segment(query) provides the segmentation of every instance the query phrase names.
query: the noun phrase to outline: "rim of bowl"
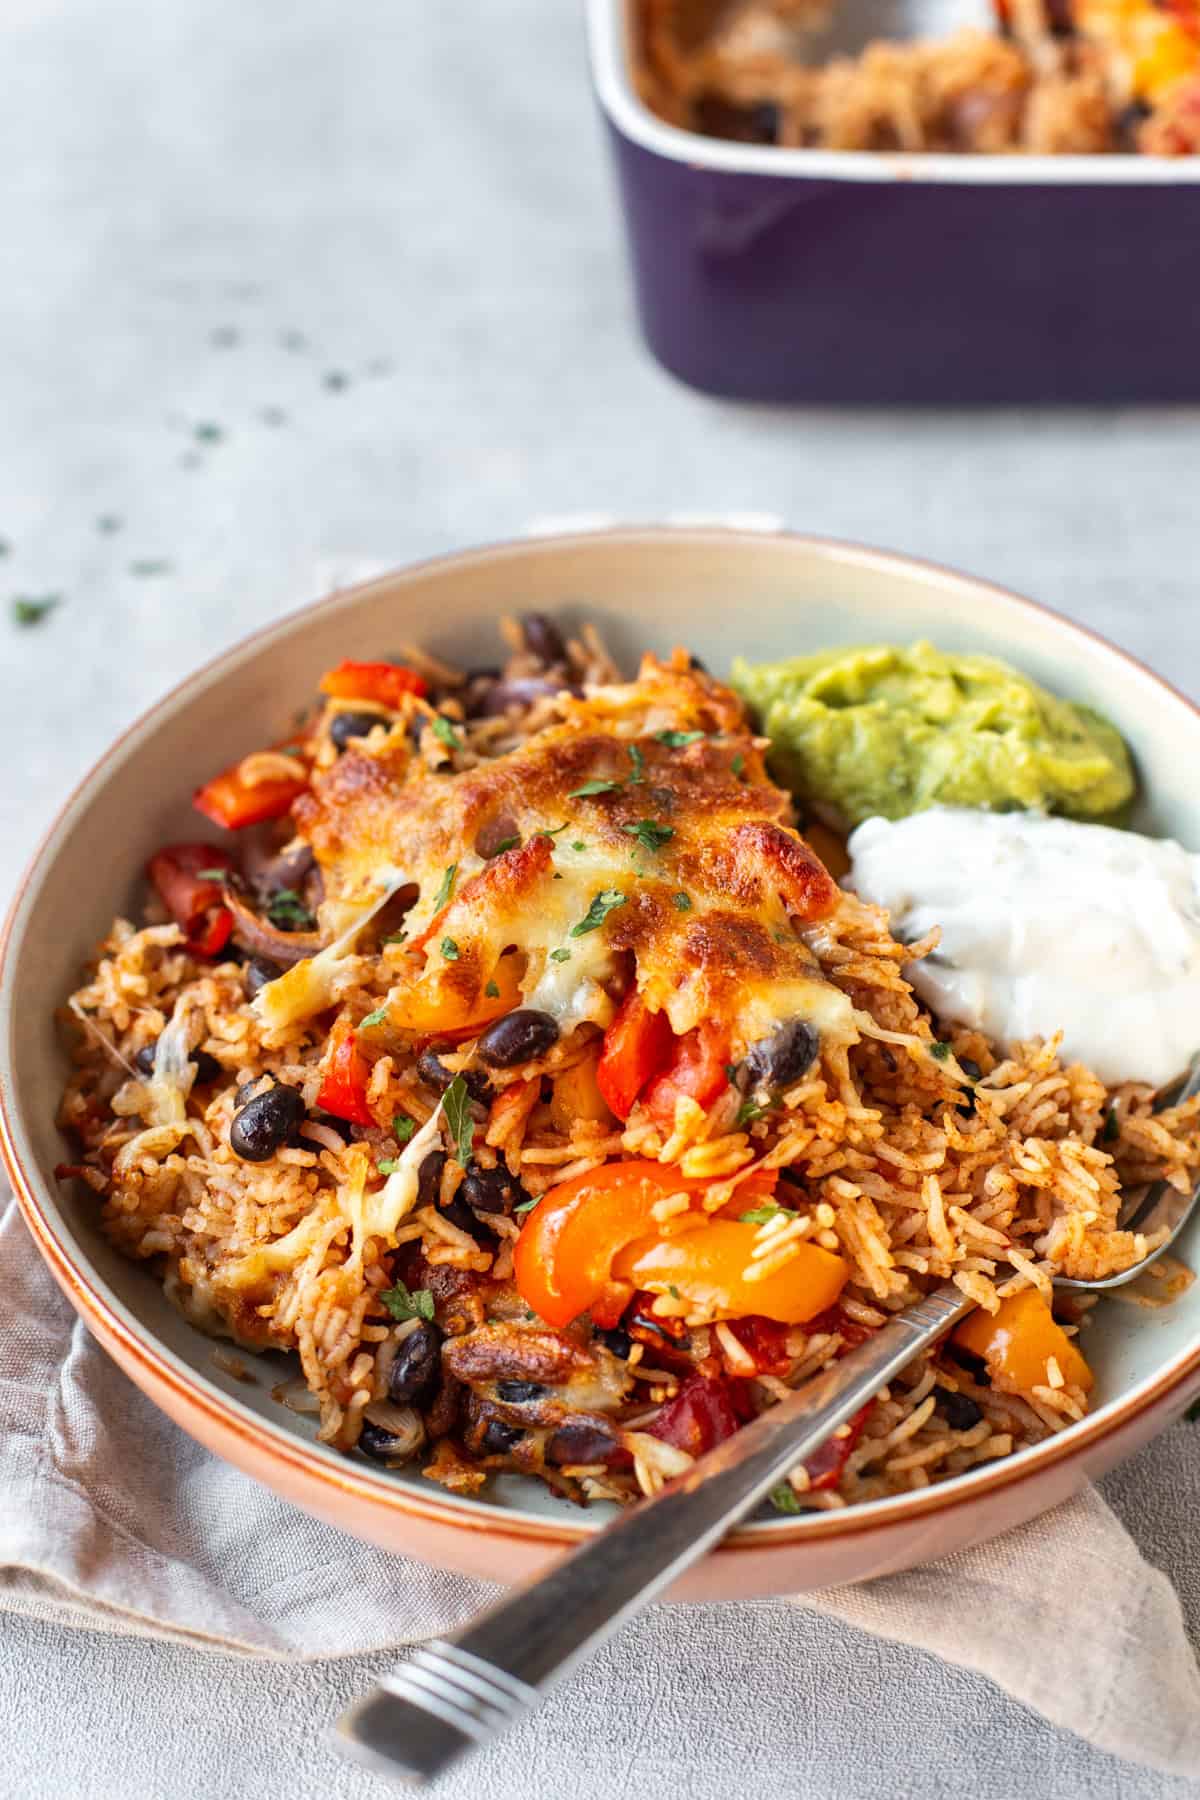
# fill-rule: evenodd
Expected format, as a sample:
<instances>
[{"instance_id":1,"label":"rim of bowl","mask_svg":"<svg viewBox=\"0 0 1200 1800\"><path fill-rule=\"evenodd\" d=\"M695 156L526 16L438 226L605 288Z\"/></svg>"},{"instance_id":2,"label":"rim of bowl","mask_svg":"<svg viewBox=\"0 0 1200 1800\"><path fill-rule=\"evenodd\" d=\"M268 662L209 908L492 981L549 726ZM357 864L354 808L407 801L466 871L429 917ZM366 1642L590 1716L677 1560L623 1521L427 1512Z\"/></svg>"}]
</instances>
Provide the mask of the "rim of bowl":
<instances>
[{"instance_id":1,"label":"rim of bowl","mask_svg":"<svg viewBox=\"0 0 1200 1800\"><path fill-rule=\"evenodd\" d=\"M78 1312L144 1370L152 1382L201 1412L218 1431L252 1443L319 1488L351 1494L385 1514L417 1516L444 1526L559 1545L575 1544L602 1527L601 1519L557 1520L520 1509L462 1501L457 1495L398 1485L254 1412L176 1355L118 1298L53 1218L58 1202L22 1146L13 1071L0 1067L0 1154L31 1235L52 1273ZM633 549L640 543L740 544L751 550L776 541L799 553L892 575L919 576L927 586L964 587L1011 608L1052 619L1065 633L1089 639L1200 717L1200 707L1147 664L1092 629L1035 600L949 565L856 542L781 529L773 531L650 523L504 539L419 560L291 609L201 664L134 719L90 766L56 811L20 878L0 930L0 1000L5 997L24 897L54 856L55 844L68 821L132 739L161 723L194 687L333 605L348 609L373 588L418 578L426 572L623 540ZM744 1523L711 1554L727 1556L747 1549L800 1548L809 1541L852 1536L970 1505L978 1497L1028 1480L1053 1466L1080 1458L1085 1450L1159 1403L1200 1367L1200 1333L1191 1349L1178 1352L1157 1374L1043 1442L925 1488L799 1518Z\"/></svg>"}]
</instances>

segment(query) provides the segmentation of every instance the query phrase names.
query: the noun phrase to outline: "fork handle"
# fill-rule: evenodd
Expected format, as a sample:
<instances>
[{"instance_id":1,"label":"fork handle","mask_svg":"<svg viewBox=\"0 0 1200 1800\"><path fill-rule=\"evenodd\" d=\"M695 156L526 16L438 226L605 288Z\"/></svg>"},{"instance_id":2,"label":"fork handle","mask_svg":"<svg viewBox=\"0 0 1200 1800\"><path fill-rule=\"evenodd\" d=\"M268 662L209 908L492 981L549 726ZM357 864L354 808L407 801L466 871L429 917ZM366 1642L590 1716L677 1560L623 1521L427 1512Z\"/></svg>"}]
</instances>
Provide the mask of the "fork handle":
<instances>
[{"instance_id":1,"label":"fork handle","mask_svg":"<svg viewBox=\"0 0 1200 1800\"><path fill-rule=\"evenodd\" d=\"M342 1747L380 1773L421 1786L469 1748L483 1744L536 1705L542 1692L686 1570L914 1358L971 1307L959 1289L948 1283L916 1302L830 1368L720 1444L658 1494L638 1504L452 1637L427 1642L344 1714L338 1725Z\"/></svg>"}]
</instances>

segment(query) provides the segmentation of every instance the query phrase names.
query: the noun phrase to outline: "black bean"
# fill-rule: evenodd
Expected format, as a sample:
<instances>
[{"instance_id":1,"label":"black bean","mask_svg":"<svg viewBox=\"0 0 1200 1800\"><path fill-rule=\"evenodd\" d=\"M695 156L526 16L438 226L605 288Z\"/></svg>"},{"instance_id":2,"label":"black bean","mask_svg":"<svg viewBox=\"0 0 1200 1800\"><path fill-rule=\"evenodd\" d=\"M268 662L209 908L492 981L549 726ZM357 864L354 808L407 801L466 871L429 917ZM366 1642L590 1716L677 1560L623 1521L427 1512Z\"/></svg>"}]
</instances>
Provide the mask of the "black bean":
<instances>
[{"instance_id":1,"label":"black bean","mask_svg":"<svg viewBox=\"0 0 1200 1800\"><path fill-rule=\"evenodd\" d=\"M979 1422L983 1416L982 1410L976 1402L968 1396L941 1386L936 1386L933 1391L938 1408L953 1431L968 1431Z\"/></svg>"},{"instance_id":2,"label":"black bean","mask_svg":"<svg viewBox=\"0 0 1200 1800\"><path fill-rule=\"evenodd\" d=\"M485 1228L481 1226L475 1215L457 1192L447 1204L439 1204L439 1210L444 1218L459 1229L478 1241Z\"/></svg>"},{"instance_id":3,"label":"black bean","mask_svg":"<svg viewBox=\"0 0 1200 1800\"><path fill-rule=\"evenodd\" d=\"M804 1019L792 1019L779 1026L775 1032L753 1045L745 1057L739 1076L739 1085L754 1089L766 1087L778 1090L791 1086L805 1074L815 1059L819 1045L819 1036L815 1027Z\"/></svg>"},{"instance_id":4,"label":"black bean","mask_svg":"<svg viewBox=\"0 0 1200 1800\"><path fill-rule=\"evenodd\" d=\"M474 706L472 716L487 717L503 716L513 709L526 709L539 699L554 697L565 688L577 695L583 692L577 683L568 682L564 676L535 676L504 678L495 682L482 693Z\"/></svg>"},{"instance_id":5,"label":"black bean","mask_svg":"<svg viewBox=\"0 0 1200 1800\"><path fill-rule=\"evenodd\" d=\"M346 749L351 739L366 737L374 727L381 724L385 725L389 722L376 713L368 712L345 711L334 716L329 728L329 737L340 753Z\"/></svg>"},{"instance_id":6,"label":"black bean","mask_svg":"<svg viewBox=\"0 0 1200 1800\"><path fill-rule=\"evenodd\" d=\"M539 612L531 612L522 616L520 623L525 647L542 665L547 667L564 663L567 657L566 646L560 631L548 616Z\"/></svg>"},{"instance_id":7,"label":"black bean","mask_svg":"<svg viewBox=\"0 0 1200 1800\"><path fill-rule=\"evenodd\" d=\"M502 1455L509 1451L519 1440L523 1434L519 1429L510 1426L499 1420L490 1420L482 1435L482 1448L485 1454Z\"/></svg>"},{"instance_id":8,"label":"black bean","mask_svg":"<svg viewBox=\"0 0 1200 1800\"><path fill-rule=\"evenodd\" d=\"M189 1059L196 1064L196 1074L195 1079L197 1083L210 1083L218 1079L222 1073L222 1067L210 1053L202 1050L196 1050L189 1053ZM142 1047L133 1058L135 1067L145 1076L152 1076L154 1071L156 1044L150 1044Z\"/></svg>"},{"instance_id":9,"label":"black bean","mask_svg":"<svg viewBox=\"0 0 1200 1800\"><path fill-rule=\"evenodd\" d=\"M351 1143L353 1135L353 1128L351 1122L322 1110L315 1110L311 1115L312 1122L326 1127L337 1133L345 1143Z\"/></svg>"},{"instance_id":10,"label":"black bean","mask_svg":"<svg viewBox=\"0 0 1200 1800\"><path fill-rule=\"evenodd\" d=\"M515 1206L524 1204L530 1197L520 1181L510 1175L506 1167L502 1164L493 1169L471 1168L458 1192L469 1207L486 1214L511 1214Z\"/></svg>"},{"instance_id":11,"label":"black bean","mask_svg":"<svg viewBox=\"0 0 1200 1800\"><path fill-rule=\"evenodd\" d=\"M518 1404L537 1400L546 1396L548 1389L543 1385L534 1382L521 1380L505 1380L497 1382L495 1391L497 1399L505 1403Z\"/></svg>"},{"instance_id":12,"label":"black bean","mask_svg":"<svg viewBox=\"0 0 1200 1800\"><path fill-rule=\"evenodd\" d=\"M595 1332L596 1338L603 1343L612 1354L621 1360L626 1360L630 1354L633 1342L628 1332L621 1326Z\"/></svg>"},{"instance_id":13,"label":"black bean","mask_svg":"<svg viewBox=\"0 0 1200 1800\"><path fill-rule=\"evenodd\" d=\"M242 1108L259 1088L264 1079L264 1075L257 1075L239 1085L234 1094L235 1107ZM269 1075L265 1078L274 1083L276 1079L273 1075Z\"/></svg>"},{"instance_id":14,"label":"black bean","mask_svg":"<svg viewBox=\"0 0 1200 1800\"><path fill-rule=\"evenodd\" d=\"M478 1040L478 1053L482 1060L496 1068L508 1068L543 1057L559 1038L559 1027L554 1018L547 1013L532 1008L518 1008L489 1025Z\"/></svg>"},{"instance_id":15,"label":"black bean","mask_svg":"<svg viewBox=\"0 0 1200 1800\"><path fill-rule=\"evenodd\" d=\"M425 1050L418 1059L418 1071L424 1081L438 1092L444 1092L455 1078L455 1073L447 1069L434 1050ZM462 1075L470 1097L485 1105L492 1099L492 1087L485 1073L475 1070L464 1070Z\"/></svg>"},{"instance_id":16,"label":"black bean","mask_svg":"<svg viewBox=\"0 0 1200 1800\"><path fill-rule=\"evenodd\" d=\"M982 1078L982 1068L975 1060L968 1057L958 1056L957 1059L959 1066L967 1077L974 1082Z\"/></svg>"},{"instance_id":17,"label":"black bean","mask_svg":"<svg viewBox=\"0 0 1200 1800\"><path fill-rule=\"evenodd\" d=\"M439 1202L442 1174L446 1160L446 1153L441 1150L432 1150L426 1154L419 1166L417 1207L436 1206Z\"/></svg>"},{"instance_id":18,"label":"black bean","mask_svg":"<svg viewBox=\"0 0 1200 1800\"><path fill-rule=\"evenodd\" d=\"M431 1399L441 1372L441 1351L443 1333L435 1323L422 1320L400 1343L389 1373L389 1396L398 1405L424 1405Z\"/></svg>"},{"instance_id":19,"label":"black bean","mask_svg":"<svg viewBox=\"0 0 1200 1800\"><path fill-rule=\"evenodd\" d=\"M563 1425L550 1439L545 1451L546 1461L557 1465L606 1463L622 1448L617 1439L605 1429L592 1423L580 1421Z\"/></svg>"},{"instance_id":20,"label":"black bean","mask_svg":"<svg viewBox=\"0 0 1200 1800\"><path fill-rule=\"evenodd\" d=\"M358 1449L371 1460L382 1462L398 1459L410 1453L404 1446L404 1441L385 1428L367 1421L363 1424L357 1443Z\"/></svg>"},{"instance_id":21,"label":"black bean","mask_svg":"<svg viewBox=\"0 0 1200 1800\"><path fill-rule=\"evenodd\" d=\"M248 997L253 998L267 984L279 978L283 969L263 956L252 956L245 966L244 981Z\"/></svg>"},{"instance_id":22,"label":"black bean","mask_svg":"<svg viewBox=\"0 0 1200 1800\"><path fill-rule=\"evenodd\" d=\"M230 1146L243 1161L260 1162L268 1160L284 1145L294 1138L306 1115L304 1100L297 1089L279 1083L249 1101L235 1115L230 1128Z\"/></svg>"}]
</instances>

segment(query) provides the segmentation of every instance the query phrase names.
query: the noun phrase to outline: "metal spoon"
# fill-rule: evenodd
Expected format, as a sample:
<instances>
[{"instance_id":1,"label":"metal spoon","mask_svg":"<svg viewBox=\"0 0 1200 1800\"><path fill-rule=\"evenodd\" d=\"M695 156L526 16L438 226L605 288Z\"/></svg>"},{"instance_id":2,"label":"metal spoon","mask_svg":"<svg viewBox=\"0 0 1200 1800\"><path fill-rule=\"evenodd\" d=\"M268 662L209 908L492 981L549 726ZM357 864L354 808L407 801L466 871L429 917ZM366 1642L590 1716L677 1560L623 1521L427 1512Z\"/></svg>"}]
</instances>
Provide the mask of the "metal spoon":
<instances>
[{"instance_id":1,"label":"metal spoon","mask_svg":"<svg viewBox=\"0 0 1200 1800\"><path fill-rule=\"evenodd\" d=\"M536 1579L451 1636L426 1643L344 1714L338 1725L341 1747L378 1772L417 1786L431 1779L465 1751L487 1742L537 1704L543 1692L700 1558L886 1384L974 1307L951 1282L907 1307L864 1343L719 1445L658 1494L627 1511ZM1074 1291L1104 1291L1134 1278L1168 1248L1190 1214L1200 1190L1184 1195L1158 1181L1119 1223L1149 1232L1168 1224L1172 1238L1122 1275L1092 1282L1063 1279L1056 1286ZM1166 1103L1176 1105L1200 1091L1200 1055Z\"/></svg>"}]
</instances>

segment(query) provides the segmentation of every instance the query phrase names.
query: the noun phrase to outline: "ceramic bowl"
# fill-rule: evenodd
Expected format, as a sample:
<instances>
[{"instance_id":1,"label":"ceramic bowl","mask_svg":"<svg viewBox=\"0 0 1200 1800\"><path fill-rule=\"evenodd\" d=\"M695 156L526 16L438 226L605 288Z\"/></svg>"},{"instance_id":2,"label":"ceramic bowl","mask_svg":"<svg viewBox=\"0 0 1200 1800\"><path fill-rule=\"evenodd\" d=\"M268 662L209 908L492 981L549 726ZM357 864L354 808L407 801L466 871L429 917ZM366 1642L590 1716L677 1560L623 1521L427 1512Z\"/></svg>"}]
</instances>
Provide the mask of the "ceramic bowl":
<instances>
[{"instance_id":1,"label":"ceramic bowl","mask_svg":"<svg viewBox=\"0 0 1200 1800\"><path fill-rule=\"evenodd\" d=\"M198 1440L303 1508L365 1538L445 1567L509 1580L529 1573L604 1521L512 1476L479 1499L457 1497L415 1475L382 1472L316 1444L310 1423L270 1399L285 1370L281 1359L246 1359L256 1383L238 1382L214 1361L214 1347L171 1307L150 1273L113 1253L94 1225L95 1198L54 1182L53 1167L68 1153L53 1121L67 1065L53 1016L113 915L135 907L144 861L165 840L198 834L188 795L207 775L263 742L314 690L320 671L341 658L382 655L408 639L468 665L496 659L498 615L532 606L595 622L623 664L683 641L721 674L737 651L758 658L859 641L931 638L947 649L998 653L1058 693L1092 703L1120 725L1136 756L1145 795L1140 826L1200 846L1200 713L1159 678L1098 638L1044 609L975 579L871 549L795 537L695 529L625 530L503 545L425 563L317 603L260 632L187 680L130 729L89 773L52 826L17 894L0 948L0 1136L26 1220L54 1276L101 1343L149 1397ZM1088 1339L1098 1378L1095 1409L1086 1420L1045 1443L932 1488L842 1511L751 1523L688 1575L676 1593L689 1599L794 1592L891 1571L1002 1531L1053 1505L1167 1424L1200 1390L1200 1286L1157 1314L1109 1301Z\"/></svg>"}]
</instances>

